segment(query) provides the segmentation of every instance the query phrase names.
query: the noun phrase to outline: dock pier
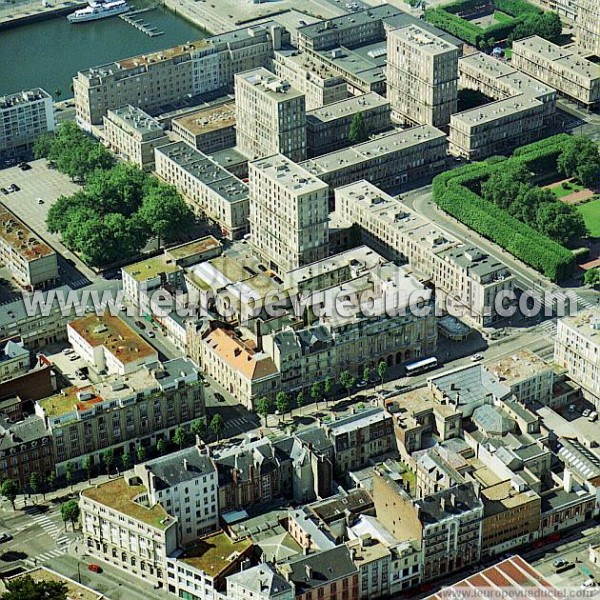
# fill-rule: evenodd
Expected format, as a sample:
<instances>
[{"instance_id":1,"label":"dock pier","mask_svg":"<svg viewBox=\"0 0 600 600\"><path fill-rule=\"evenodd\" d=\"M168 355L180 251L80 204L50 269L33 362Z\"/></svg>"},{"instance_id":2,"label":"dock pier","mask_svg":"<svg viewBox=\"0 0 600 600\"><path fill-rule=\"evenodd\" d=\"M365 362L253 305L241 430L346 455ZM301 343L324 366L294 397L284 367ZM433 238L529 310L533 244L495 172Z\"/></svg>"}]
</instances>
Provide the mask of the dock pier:
<instances>
[{"instance_id":1,"label":"dock pier","mask_svg":"<svg viewBox=\"0 0 600 600\"><path fill-rule=\"evenodd\" d=\"M147 35L151 37L154 37L165 34L163 31L158 31L158 28L145 23L143 19L136 19L134 17L140 14L154 10L157 6L155 5L147 7L133 10L127 13L119 15L119 18L130 25Z\"/></svg>"}]
</instances>

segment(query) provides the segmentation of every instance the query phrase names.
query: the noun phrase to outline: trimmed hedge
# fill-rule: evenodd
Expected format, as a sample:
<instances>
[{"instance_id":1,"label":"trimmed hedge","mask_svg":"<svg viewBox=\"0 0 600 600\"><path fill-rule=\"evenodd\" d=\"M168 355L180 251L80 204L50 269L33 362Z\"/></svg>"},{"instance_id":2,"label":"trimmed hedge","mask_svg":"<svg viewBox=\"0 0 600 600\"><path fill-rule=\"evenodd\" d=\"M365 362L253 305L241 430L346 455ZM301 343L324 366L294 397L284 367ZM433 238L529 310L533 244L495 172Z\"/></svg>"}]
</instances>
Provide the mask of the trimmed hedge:
<instances>
[{"instance_id":1,"label":"trimmed hedge","mask_svg":"<svg viewBox=\"0 0 600 600\"><path fill-rule=\"evenodd\" d=\"M438 175L433 181L433 199L439 207L481 235L497 244L528 265L539 271L554 281L559 281L571 275L575 264L574 256L571 251L508 214L505 210L486 200L471 190L478 189L479 184L497 170L504 168L506 161L498 163L475 163ZM535 171L541 164L556 165L556 160L561 151L557 149L568 135L560 134L546 140L522 147L508 161L521 163Z\"/></svg>"},{"instance_id":2,"label":"trimmed hedge","mask_svg":"<svg viewBox=\"0 0 600 600\"><path fill-rule=\"evenodd\" d=\"M476 9L484 4L484 0L458 0L442 7L427 9L424 14L425 20L473 46L480 47L493 39L497 41L505 39L511 34L520 23L533 14L540 14L544 12L539 8L530 4L524 0L492 0L493 7L513 17L513 21L509 23L497 23L486 28L481 27L459 16L458 13L469 11Z\"/></svg>"}]
</instances>

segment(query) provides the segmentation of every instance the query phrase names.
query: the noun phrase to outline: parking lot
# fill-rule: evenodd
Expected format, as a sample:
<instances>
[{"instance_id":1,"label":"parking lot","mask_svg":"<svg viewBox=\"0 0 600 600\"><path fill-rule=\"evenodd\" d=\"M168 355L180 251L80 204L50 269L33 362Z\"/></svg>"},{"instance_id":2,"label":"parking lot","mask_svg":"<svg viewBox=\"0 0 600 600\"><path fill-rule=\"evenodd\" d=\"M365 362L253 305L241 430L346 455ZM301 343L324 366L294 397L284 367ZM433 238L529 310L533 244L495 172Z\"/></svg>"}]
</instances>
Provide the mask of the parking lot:
<instances>
[{"instance_id":1,"label":"parking lot","mask_svg":"<svg viewBox=\"0 0 600 600\"><path fill-rule=\"evenodd\" d=\"M4 195L0 193L0 202L24 221L26 225L53 247L65 260L59 260L59 268L62 280L75 288L81 287L94 280L98 277L60 242L59 236L48 232L45 221L49 209L61 195L70 195L79 190L80 186L72 182L70 178L53 169L49 169L45 160L39 160L30 162L31 169L24 171L16 166L0 170L0 188L8 188L15 183L21 190Z\"/></svg>"}]
</instances>

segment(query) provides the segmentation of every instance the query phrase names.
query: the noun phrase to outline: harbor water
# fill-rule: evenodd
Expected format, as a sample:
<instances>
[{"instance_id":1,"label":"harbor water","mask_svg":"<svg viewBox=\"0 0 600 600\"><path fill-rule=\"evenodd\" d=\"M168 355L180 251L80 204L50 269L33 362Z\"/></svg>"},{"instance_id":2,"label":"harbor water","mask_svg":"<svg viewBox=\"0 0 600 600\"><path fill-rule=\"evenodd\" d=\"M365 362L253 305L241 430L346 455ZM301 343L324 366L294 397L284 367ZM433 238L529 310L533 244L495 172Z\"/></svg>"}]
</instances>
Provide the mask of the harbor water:
<instances>
[{"instance_id":1,"label":"harbor water","mask_svg":"<svg viewBox=\"0 0 600 600\"><path fill-rule=\"evenodd\" d=\"M34 24L20 26L0 32L0 95L17 92L24 89L39 86L54 96L55 101L72 97L71 79L79 70L107 63L119 59L207 37L206 33L162 7L153 10L139 15L148 24L165 34L152 37L126 23L117 16L85 23L71 24L66 17L58 17ZM139 1L131 0L131 6L141 8L147 5ZM61 93L60 98L55 94L58 89Z\"/></svg>"}]
</instances>

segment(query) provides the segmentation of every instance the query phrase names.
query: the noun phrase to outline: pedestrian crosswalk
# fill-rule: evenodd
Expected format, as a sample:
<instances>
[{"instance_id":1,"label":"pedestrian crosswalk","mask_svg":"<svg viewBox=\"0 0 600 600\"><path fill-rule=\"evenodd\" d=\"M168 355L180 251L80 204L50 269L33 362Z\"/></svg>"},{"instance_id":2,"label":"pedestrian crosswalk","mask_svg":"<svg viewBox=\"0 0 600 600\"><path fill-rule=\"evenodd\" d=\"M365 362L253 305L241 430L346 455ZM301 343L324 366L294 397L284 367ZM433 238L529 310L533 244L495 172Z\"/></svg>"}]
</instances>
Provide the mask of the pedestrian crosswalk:
<instances>
[{"instance_id":1,"label":"pedestrian crosswalk","mask_svg":"<svg viewBox=\"0 0 600 600\"><path fill-rule=\"evenodd\" d=\"M76 290L85 287L90 284L90 281L84 276L78 278L73 280L69 280L68 284L70 288Z\"/></svg>"},{"instance_id":2,"label":"pedestrian crosswalk","mask_svg":"<svg viewBox=\"0 0 600 600\"><path fill-rule=\"evenodd\" d=\"M557 326L555 319L551 319L543 322L538 325L537 328L552 336L556 334Z\"/></svg>"},{"instance_id":3,"label":"pedestrian crosswalk","mask_svg":"<svg viewBox=\"0 0 600 600\"><path fill-rule=\"evenodd\" d=\"M41 554L34 557L29 557L23 561L23 562L32 567L38 566L53 559L63 555L67 553L67 547L63 546L62 548L57 549L46 552Z\"/></svg>"},{"instance_id":4,"label":"pedestrian crosswalk","mask_svg":"<svg viewBox=\"0 0 600 600\"><path fill-rule=\"evenodd\" d=\"M245 417L242 417L234 419L228 419L225 423L225 430L235 429L245 431L255 428L257 425L256 421Z\"/></svg>"},{"instance_id":5,"label":"pedestrian crosswalk","mask_svg":"<svg viewBox=\"0 0 600 600\"><path fill-rule=\"evenodd\" d=\"M38 507L33 507L27 511L31 516L33 521L39 525L51 538L55 539L58 546L65 545L69 543L69 537L62 532L62 527L60 527L45 514L41 513Z\"/></svg>"},{"instance_id":6,"label":"pedestrian crosswalk","mask_svg":"<svg viewBox=\"0 0 600 600\"><path fill-rule=\"evenodd\" d=\"M585 309L590 309L597 308L598 304L586 299L582 298L578 295L578 305L584 308Z\"/></svg>"}]
</instances>

